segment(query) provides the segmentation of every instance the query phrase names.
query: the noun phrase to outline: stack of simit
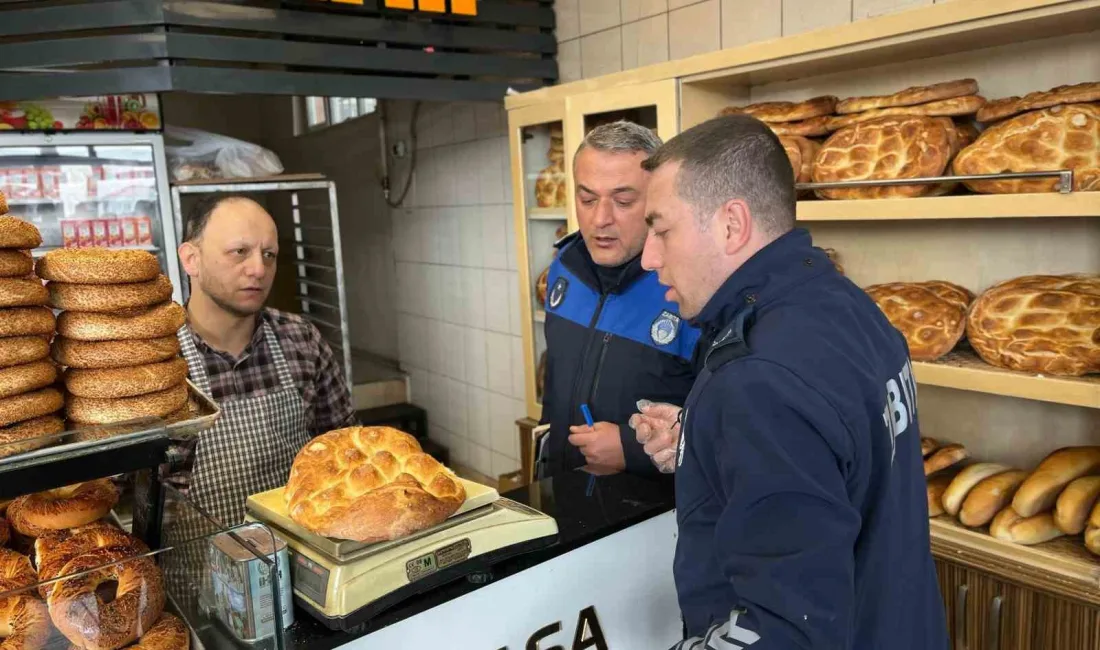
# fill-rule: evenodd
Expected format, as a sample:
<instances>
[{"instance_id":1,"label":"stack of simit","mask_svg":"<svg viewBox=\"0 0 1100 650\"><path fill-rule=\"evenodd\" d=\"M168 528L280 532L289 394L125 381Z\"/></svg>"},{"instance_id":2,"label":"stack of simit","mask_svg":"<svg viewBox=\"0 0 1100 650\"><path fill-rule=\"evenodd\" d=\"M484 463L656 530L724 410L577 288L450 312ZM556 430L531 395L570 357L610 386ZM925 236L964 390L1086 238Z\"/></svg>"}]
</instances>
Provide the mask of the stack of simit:
<instances>
[{"instance_id":1,"label":"stack of simit","mask_svg":"<svg viewBox=\"0 0 1100 650\"><path fill-rule=\"evenodd\" d=\"M54 328L53 312L43 305L47 304L47 292L38 278L33 275L34 262L29 250L41 245L42 237L34 225L15 217L6 216L7 206L4 195L0 193L0 458L32 450L49 444L50 439L41 437L61 432L64 428L62 419L54 414L62 408L62 393L51 386L57 380L57 369L49 359L49 347Z\"/></svg>"},{"instance_id":2,"label":"stack of simit","mask_svg":"<svg viewBox=\"0 0 1100 650\"><path fill-rule=\"evenodd\" d=\"M187 410L186 362L179 356L180 348L175 334L186 318L182 307L171 300L172 284L161 272L157 258L144 250L86 248L50 251L37 262L38 275L47 280L50 304L62 312L57 319L58 336L52 347L53 358L66 368L63 377L66 390L65 409L71 428L83 428L151 417L175 419Z\"/></svg>"}]
</instances>

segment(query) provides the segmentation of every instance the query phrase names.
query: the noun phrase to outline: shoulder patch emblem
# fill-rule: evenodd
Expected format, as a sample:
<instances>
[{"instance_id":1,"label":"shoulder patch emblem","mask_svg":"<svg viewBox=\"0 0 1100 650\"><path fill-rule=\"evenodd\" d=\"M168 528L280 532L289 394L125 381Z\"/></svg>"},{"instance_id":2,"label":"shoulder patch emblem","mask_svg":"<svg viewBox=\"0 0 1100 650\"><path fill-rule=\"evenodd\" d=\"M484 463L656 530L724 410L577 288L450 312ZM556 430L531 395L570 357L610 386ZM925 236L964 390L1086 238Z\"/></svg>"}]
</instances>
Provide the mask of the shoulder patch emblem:
<instances>
[{"instance_id":1,"label":"shoulder patch emblem","mask_svg":"<svg viewBox=\"0 0 1100 650\"><path fill-rule=\"evenodd\" d=\"M555 282L548 296L548 304L551 309L555 309L563 302L568 286L568 282L565 277L559 277Z\"/></svg>"},{"instance_id":2,"label":"shoulder patch emblem","mask_svg":"<svg viewBox=\"0 0 1100 650\"><path fill-rule=\"evenodd\" d=\"M678 334L681 323L680 317L666 310L662 310L659 316L653 321L650 331L651 338L654 343L661 346L667 345L673 341Z\"/></svg>"}]
</instances>

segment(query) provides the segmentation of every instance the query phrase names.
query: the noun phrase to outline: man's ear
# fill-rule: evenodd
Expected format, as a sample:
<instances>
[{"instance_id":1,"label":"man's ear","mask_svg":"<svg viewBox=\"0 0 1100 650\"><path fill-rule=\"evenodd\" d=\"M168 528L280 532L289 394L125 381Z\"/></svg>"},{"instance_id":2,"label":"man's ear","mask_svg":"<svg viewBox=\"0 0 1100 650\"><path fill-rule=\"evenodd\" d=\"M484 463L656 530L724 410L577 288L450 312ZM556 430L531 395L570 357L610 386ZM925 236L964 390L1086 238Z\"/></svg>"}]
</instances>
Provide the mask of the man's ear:
<instances>
[{"instance_id":1,"label":"man's ear","mask_svg":"<svg viewBox=\"0 0 1100 650\"><path fill-rule=\"evenodd\" d=\"M178 247L178 253L180 261L183 266L186 273L189 277L196 277L198 273L198 264L199 252L198 247L191 242L185 242Z\"/></svg>"},{"instance_id":2,"label":"man's ear","mask_svg":"<svg viewBox=\"0 0 1100 650\"><path fill-rule=\"evenodd\" d=\"M724 249L727 255L735 254L743 248L751 238L753 225L750 212L746 203L740 199L730 199L721 206L717 215L719 224L722 228L725 236Z\"/></svg>"}]
</instances>

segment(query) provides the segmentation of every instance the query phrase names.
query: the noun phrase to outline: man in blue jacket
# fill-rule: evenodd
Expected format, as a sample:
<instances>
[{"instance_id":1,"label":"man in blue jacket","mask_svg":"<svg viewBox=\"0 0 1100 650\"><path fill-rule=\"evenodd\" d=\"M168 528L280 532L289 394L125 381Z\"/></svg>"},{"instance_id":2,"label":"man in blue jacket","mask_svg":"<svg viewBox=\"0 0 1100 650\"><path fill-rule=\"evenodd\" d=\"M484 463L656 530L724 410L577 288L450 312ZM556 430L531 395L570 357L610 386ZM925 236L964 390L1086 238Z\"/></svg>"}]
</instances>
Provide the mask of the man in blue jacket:
<instances>
[{"instance_id":1,"label":"man in blue jacket","mask_svg":"<svg viewBox=\"0 0 1100 650\"><path fill-rule=\"evenodd\" d=\"M915 386L906 343L869 298L836 270L805 230L794 229L796 199L790 165L778 140L762 122L737 114L705 122L672 139L644 164L652 172L647 199L649 230L642 266L656 271L685 316L703 328L702 368L682 411L675 472L678 536L674 572L687 638L678 649L947 650L945 615L931 555Z\"/></svg>"},{"instance_id":2,"label":"man in blue jacket","mask_svg":"<svg viewBox=\"0 0 1100 650\"><path fill-rule=\"evenodd\" d=\"M587 465L651 475L659 474L627 423L640 399L683 404L694 378L690 362L699 331L681 320L676 305L665 297L656 275L641 268L640 255L646 238L645 199L649 174L640 165L662 143L650 130L631 122L620 121L593 128L579 147L573 161L576 209L580 230L556 243L559 252L548 273L545 328L547 359L542 421L551 425L540 460L540 475L545 477ZM595 424L588 427L580 406L587 405Z\"/></svg>"}]
</instances>

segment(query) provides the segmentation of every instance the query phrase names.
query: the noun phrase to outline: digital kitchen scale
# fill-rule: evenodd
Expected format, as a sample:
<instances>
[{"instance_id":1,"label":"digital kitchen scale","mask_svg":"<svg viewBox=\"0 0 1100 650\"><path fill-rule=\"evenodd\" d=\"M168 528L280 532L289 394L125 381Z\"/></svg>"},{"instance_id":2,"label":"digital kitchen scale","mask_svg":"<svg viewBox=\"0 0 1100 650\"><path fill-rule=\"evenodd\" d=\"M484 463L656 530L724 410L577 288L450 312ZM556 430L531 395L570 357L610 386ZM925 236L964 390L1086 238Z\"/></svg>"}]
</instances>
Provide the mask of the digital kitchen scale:
<instances>
[{"instance_id":1,"label":"digital kitchen scale","mask_svg":"<svg viewBox=\"0 0 1100 650\"><path fill-rule=\"evenodd\" d=\"M246 520L265 524L286 541L289 548L293 590L297 604L332 630L348 630L358 627L385 610L410 597L469 574L483 571L505 558L551 545L556 541L558 529L554 518L499 495L495 489L461 479L468 497L456 513L440 524L397 540L370 544L318 536L292 521L287 512L281 488L250 496L246 503Z\"/></svg>"}]
</instances>

